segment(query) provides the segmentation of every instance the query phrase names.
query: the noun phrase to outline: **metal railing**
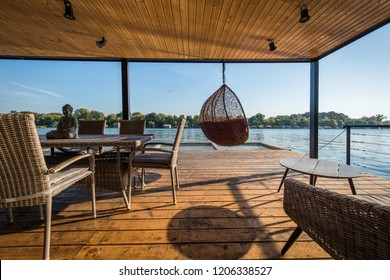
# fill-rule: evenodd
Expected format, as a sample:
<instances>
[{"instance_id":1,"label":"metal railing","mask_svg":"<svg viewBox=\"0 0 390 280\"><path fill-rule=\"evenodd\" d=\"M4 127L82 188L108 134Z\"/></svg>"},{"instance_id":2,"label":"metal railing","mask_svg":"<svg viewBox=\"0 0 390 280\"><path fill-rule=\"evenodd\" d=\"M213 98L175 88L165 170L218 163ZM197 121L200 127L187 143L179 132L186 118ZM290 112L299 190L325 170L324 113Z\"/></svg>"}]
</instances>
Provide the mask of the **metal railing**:
<instances>
[{"instance_id":1,"label":"metal railing","mask_svg":"<svg viewBox=\"0 0 390 280\"><path fill-rule=\"evenodd\" d=\"M358 125L353 124L349 125L345 125L344 127L346 131L346 164L351 165L351 151L356 151L360 154L364 154L366 156L355 156L365 163L358 164L354 162L354 164L360 165L362 167L375 170L380 172L387 173L387 171L380 168L376 168L369 165L369 162L373 162L377 165L382 166L390 166L390 155L390 151L386 152L390 147L390 133L385 134L381 133L375 134L362 132L361 130L357 133L352 133L352 129L390 129L390 125ZM352 135L359 136L360 140L352 140ZM362 140L365 137L374 137L374 140ZM351 145L354 144L354 147ZM387 158L389 161L386 161Z\"/></svg>"}]
</instances>

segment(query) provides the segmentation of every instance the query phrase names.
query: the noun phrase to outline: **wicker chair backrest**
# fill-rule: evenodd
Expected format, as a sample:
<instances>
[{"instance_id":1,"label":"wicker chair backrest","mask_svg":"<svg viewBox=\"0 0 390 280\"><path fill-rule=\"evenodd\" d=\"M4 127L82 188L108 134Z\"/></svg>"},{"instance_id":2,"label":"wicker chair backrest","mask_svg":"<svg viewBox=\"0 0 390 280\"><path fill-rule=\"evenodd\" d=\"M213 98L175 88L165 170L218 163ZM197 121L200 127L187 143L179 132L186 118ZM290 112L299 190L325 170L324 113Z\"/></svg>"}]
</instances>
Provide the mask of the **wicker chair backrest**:
<instances>
[{"instance_id":1,"label":"wicker chair backrest","mask_svg":"<svg viewBox=\"0 0 390 280\"><path fill-rule=\"evenodd\" d=\"M119 134L144 134L145 132L146 120L122 120L121 122L120 120Z\"/></svg>"},{"instance_id":2,"label":"wicker chair backrest","mask_svg":"<svg viewBox=\"0 0 390 280\"><path fill-rule=\"evenodd\" d=\"M18 113L16 114L0 114L0 207L7 207L30 206L45 203L46 197L41 195L50 189L50 181L47 172L48 168L45 162L37 131L33 114L26 114ZM25 200L20 201L16 198L25 196Z\"/></svg>"},{"instance_id":3,"label":"wicker chair backrest","mask_svg":"<svg viewBox=\"0 0 390 280\"><path fill-rule=\"evenodd\" d=\"M170 161L174 162L177 162L178 157L178 153L181 140L183 133L184 128L186 120L183 118L179 120L178 129L176 134L175 139L172 150L173 150L172 160Z\"/></svg>"},{"instance_id":4,"label":"wicker chair backrest","mask_svg":"<svg viewBox=\"0 0 390 280\"><path fill-rule=\"evenodd\" d=\"M79 135L88 134L105 134L106 120L80 120L79 123L78 133Z\"/></svg>"},{"instance_id":5,"label":"wicker chair backrest","mask_svg":"<svg viewBox=\"0 0 390 280\"><path fill-rule=\"evenodd\" d=\"M285 180L284 201L284 207L285 211L292 220L315 241L329 254L336 259L390 259L390 207L375 203L371 203L358 198L358 196L341 194L317 187L314 187L290 178Z\"/></svg>"}]
</instances>

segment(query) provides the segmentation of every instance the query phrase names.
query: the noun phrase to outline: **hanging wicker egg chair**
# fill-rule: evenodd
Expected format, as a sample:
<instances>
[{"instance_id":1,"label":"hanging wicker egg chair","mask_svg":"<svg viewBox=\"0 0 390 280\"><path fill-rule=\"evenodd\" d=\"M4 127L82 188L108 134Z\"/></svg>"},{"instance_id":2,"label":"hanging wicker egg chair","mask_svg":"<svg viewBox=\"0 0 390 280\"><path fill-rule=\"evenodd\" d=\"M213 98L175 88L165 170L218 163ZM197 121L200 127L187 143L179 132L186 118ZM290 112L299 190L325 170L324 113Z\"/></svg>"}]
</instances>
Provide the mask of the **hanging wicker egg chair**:
<instances>
[{"instance_id":1,"label":"hanging wicker egg chair","mask_svg":"<svg viewBox=\"0 0 390 280\"><path fill-rule=\"evenodd\" d=\"M246 116L239 100L233 91L224 83L221 87L206 100L202 107L200 115L200 125L203 132L209 140L219 145L226 146L233 146L245 143L249 135L249 131Z\"/></svg>"}]
</instances>

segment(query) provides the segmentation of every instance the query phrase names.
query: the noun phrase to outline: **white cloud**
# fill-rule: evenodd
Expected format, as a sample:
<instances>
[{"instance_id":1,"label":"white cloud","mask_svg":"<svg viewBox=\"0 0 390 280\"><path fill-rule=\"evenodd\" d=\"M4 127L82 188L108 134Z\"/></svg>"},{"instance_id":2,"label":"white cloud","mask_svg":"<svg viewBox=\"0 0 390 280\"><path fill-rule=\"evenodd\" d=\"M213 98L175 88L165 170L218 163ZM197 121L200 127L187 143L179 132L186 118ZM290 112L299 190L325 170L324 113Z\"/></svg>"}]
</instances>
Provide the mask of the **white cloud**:
<instances>
[{"instance_id":1,"label":"white cloud","mask_svg":"<svg viewBox=\"0 0 390 280\"><path fill-rule=\"evenodd\" d=\"M7 93L10 95L15 96L19 96L32 97L36 98L43 97L40 95L35 93L20 91L8 91Z\"/></svg>"},{"instance_id":2,"label":"white cloud","mask_svg":"<svg viewBox=\"0 0 390 280\"><path fill-rule=\"evenodd\" d=\"M19 83L15 82L8 82L11 83L13 85L27 89L40 93L42 93L46 95L52 96L60 98L63 98L63 96L57 93L50 91L35 87Z\"/></svg>"}]
</instances>

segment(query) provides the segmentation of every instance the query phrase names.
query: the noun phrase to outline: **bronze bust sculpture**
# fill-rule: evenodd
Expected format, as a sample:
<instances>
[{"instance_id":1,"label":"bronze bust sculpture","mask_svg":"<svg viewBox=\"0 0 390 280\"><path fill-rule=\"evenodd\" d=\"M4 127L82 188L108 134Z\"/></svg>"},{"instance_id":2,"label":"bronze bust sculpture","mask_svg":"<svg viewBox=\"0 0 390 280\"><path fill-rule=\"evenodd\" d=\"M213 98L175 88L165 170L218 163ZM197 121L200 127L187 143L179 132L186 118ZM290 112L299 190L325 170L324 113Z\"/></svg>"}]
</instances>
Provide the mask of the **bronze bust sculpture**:
<instances>
[{"instance_id":1,"label":"bronze bust sculpture","mask_svg":"<svg viewBox=\"0 0 390 280\"><path fill-rule=\"evenodd\" d=\"M71 105L67 104L62 107L63 115L60 119L56 130L49 131L46 135L47 139L68 139L75 138L77 137L78 121L76 117L72 116L73 109Z\"/></svg>"}]
</instances>

